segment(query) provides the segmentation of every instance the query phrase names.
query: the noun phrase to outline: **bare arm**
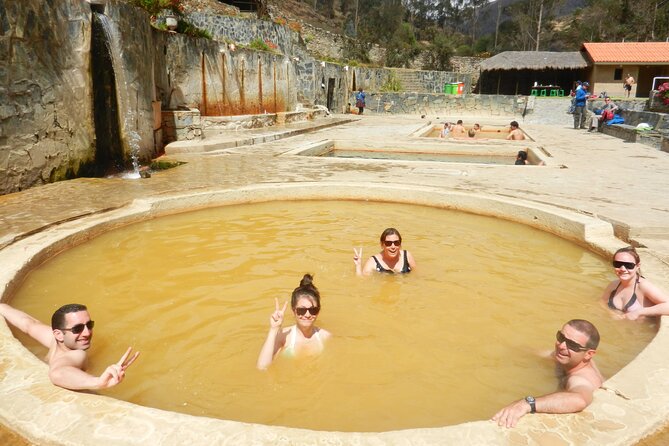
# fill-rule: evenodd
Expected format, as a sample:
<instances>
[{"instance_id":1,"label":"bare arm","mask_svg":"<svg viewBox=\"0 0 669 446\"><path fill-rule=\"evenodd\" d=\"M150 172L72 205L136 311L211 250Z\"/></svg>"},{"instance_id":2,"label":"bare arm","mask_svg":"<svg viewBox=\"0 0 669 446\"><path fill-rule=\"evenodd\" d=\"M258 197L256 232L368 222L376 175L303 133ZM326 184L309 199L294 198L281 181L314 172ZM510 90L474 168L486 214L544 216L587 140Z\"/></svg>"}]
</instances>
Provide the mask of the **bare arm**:
<instances>
[{"instance_id":1,"label":"bare arm","mask_svg":"<svg viewBox=\"0 0 669 446\"><path fill-rule=\"evenodd\" d=\"M412 254L408 251L406 251L407 259L412 271L414 271L416 268L416 263L414 258Z\"/></svg>"},{"instance_id":2,"label":"bare arm","mask_svg":"<svg viewBox=\"0 0 669 446\"><path fill-rule=\"evenodd\" d=\"M576 376L569 379L566 390L536 398L535 403L537 413L549 413L558 414L579 412L586 408L592 401L595 388L586 378ZM515 427L520 418L532 411L529 404L523 399L515 402L504 408L494 415L491 419L497 422L499 426L510 427Z\"/></svg>"},{"instance_id":3,"label":"bare arm","mask_svg":"<svg viewBox=\"0 0 669 446\"><path fill-rule=\"evenodd\" d=\"M372 274L375 270L375 262L372 256L365 262L365 264L362 269L362 275L366 276Z\"/></svg>"},{"instance_id":4,"label":"bare arm","mask_svg":"<svg viewBox=\"0 0 669 446\"><path fill-rule=\"evenodd\" d=\"M46 325L26 313L13 308L6 304L0 302L0 315L2 315L8 323L30 336L41 344L48 348L52 345L55 340L51 327Z\"/></svg>"},{"instance_id":5,"label":"bare arm","mask_svg":"<svg viewBox=\"0 0 669 446\"><path fill-rule=\"evenodd\" d=\"M118 362L107 367L103 373L98 377L92 375L86 372L79 367L85 357L85 352L81 351L72 351L58 358L50 363L49 377L53 384L71 390L93 390L113 387L123 381L125 374L125 370L135 361L139 354L139 351L129 358L132 348L129 348Z\"/></svg>"},{"instance_id":6,"label":"bare arm","mask_svg":"<svg viewBox=\"0 0 669 446\"><path fill-rule=\"evenodd\" d=\"M260 370L266 370L272 363L275 355L278 351L285 343L285 336L282 330L283 317L287 306L287 302L284 303L283 309L279 309L278 299L275 298L275 311L270 317L270 328L266 339L261 349L257 362L257 368Z\"/></svg>"},{"instance_id":7,"label":"bare arm","mask_svg":"<svg viewBox=\"0 0 669 446\"><path fill-rule=\"evenodd\" d=\"M632 312L626 313L625 317L631 320L635 320L640 316L654 316L669 315L669 296L662 290L645 279L640 285L644 298L651 302L654 305L641 308L642 309Z\"/></svg>"}]
</instances>

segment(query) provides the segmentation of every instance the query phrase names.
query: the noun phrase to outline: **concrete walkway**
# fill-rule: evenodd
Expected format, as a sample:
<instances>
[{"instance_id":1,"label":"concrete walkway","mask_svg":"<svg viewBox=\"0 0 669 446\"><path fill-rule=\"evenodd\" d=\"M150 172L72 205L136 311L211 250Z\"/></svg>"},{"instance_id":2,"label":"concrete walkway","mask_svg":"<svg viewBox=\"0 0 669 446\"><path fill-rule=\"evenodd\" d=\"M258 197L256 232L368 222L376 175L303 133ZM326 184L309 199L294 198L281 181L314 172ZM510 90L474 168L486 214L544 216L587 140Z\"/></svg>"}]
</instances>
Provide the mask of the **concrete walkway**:
<instances>
[{"instance_id":1,"label":"concrete walkway","mask_svg":"<svg viewBox=\"0 0 669 446\"><path fill-rule=\"evenodd\" d=\"M348 147L362 147L381 144L393 148L405 145L425 144L429 139L407 136L431 120L401 116L379 117L366 116L356 121L287 138L238 146L234 141L249 141L248 135L241 131L221 139L223 149L215 149L216 140L208 141L207 153L176 153L167 157L189 163L177 168L154 173L152 178L139 180L114 179L80 179L52 184L0 197L0 247L45 226L122 206L137 198L192 189L241 186L254 184L304 181L367 182L434 186L449 190L493 194L557 206L595 216L613 224L621 239L651 247L669 247L669 196L666 192L666 179L669 173L669 155L646 146L563 126L527 125L523 127L535 141L510 143L514 150L534 146L548 155L547 166L519 169L515 166L508 166L322 158L280 155L317 140L333 139ZM507 124L510 119L489 119L479 116L464 119L468 122ZM252 135L258 141L260 130L254 130ZM265 134L276 135L276 129L268 129Z\"/></svg>"}]
</instances>

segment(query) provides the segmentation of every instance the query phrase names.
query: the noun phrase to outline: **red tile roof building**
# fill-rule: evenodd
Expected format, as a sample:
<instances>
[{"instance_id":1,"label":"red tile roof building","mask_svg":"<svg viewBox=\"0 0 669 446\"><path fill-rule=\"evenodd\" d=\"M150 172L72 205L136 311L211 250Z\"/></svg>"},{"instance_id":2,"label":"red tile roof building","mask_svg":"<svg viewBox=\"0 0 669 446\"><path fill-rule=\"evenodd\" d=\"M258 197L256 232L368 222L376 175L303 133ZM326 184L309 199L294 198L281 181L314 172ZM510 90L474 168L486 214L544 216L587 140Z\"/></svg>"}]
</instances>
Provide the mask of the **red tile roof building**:
<instances>
[{"instance_id":1,"label":"red tile roof building","mask_svg":"<svg viewBox=\"0 0 669 446\"><path fill-rule=\"evenodd\" d=\"M669 42L617 42L613 43L584 43L583 48L592 61L596 63L639 64L659 64L664 65L669 64Z\"/></svg>"},{"instance_id":2,"label":"red tile roof building","mask_svg":"<svg viewBox=\"0 0 669 446\"><path fill-rule=\"evenodd\" d=\"M623 85L625 79L629 76L635 79L630 96L635 97L648 97L654 83L661 82L660 78L665 77L669 78L669 42L612 42L608 43L583 43L582 52L591 65L589 77L592 93L599 94L605 91L608 95L621 97L626 95Z\"/></svg>"}]
</instances>

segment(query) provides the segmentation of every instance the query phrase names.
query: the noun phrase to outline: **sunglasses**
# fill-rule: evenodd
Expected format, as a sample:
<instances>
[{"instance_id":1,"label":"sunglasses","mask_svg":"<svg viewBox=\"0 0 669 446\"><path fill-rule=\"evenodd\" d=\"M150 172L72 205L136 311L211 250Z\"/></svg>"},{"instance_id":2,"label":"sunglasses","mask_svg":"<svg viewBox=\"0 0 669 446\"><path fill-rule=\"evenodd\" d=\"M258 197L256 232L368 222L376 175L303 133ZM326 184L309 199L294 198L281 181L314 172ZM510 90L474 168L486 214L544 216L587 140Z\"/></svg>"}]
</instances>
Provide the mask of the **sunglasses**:
<instances>
[{"instance_id":1,"label":"sunglasses","mask_svg":"<svg viewBox=\"0 0 669 446\"><path fill-rule=\"evenodd\" d=\"M61 328L62 331L70 331L74 334L79 334L83 332L85 327L90 331L93 329L94 325L94 321L90 320L86 323L83 323L72 326L74 327L68 328Z\"/></svg>"},{"instance_id":2,"label":"sunglasses","mask_svg":"<svg viewBox=\"0 0 669 446\"><path fill-rule=\"evenodd\" d=\"M320 307L308 307L310 308L302 307L296 307L295 310L296 314L300 316L304 316L307 312L314 316L318 315L319 311L320 311Z\"/></svg>"},{"instance_id":3,"label":"sunglasses","mask_svg":"<svg viewBox=\"0 0 669 446\"><path fill-rule=\"evenodd\" d=\"M612 264L614 268L621 268L624 266L627 270L631 270L635 268L637 264L633 262L625 262L621 261L613 260Z\"/></svg>"},{"instance_id":4,"label":"sunglasses","mask_svg":"<svg viewBox=\"0 0 669 446\"><path fill-rule=\"evenodd\" d=\"M384 242L383 242L386 247L389 247L393 245L397 246L401 246L401 240L384 240Z\"/></svg>"},{"instance_id":5,"label":"sunglasses","mask_svg":"<svg viewBox=\"0 0 669 446\"><path fill-rule=\"evenodd\" d=\"M587 347L582 346L576 342L572 340L565 337L561 331L557 331L556 335L556 339L559 344L565 343L568 349L575 352L579 352L589 350Z\"/></svg>"}]
</instances>

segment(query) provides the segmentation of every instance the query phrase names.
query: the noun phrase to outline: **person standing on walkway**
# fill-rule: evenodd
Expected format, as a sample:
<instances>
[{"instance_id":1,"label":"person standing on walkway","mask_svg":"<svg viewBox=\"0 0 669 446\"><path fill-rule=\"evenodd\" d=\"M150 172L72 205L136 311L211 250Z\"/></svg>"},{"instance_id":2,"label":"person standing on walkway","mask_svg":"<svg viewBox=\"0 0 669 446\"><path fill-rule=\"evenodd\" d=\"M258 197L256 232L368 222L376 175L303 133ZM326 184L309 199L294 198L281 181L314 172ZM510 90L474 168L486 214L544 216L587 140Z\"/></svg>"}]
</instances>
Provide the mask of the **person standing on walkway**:
<instances>
[{"instance_id":1,"label":"person standing on walkway","mask_svg":"<svg viewBox=\"0 0 669 446\"><path fill-rule=\"evenodd\" d=\"M630 97L632 86L635 82L635 80L633 76L629 73L628 74L624 81L624 88L626 97Z\"/></svg>"},{"instance_id":2,"label":"person standing on walkway","mask_svg":"<svg viewBox=\"0 0 669 446\"><path fill-rule=\"evenodd\" d=\"M359 110L358 114L361 115L363 114L365 106L366 106L365 101L366 95L363 90L363 88L359 88L358 92L356 94L356 106Z\"/></svg>"},{"instance_id":3,"label":"person standing on walkway","mask_svg":"<svg viewBox=\"0 0 669 446\"><path fill-rule=\"evenodd\" d=\"M589 82L584 82L581 89L577 89L575 94L574 103L575 107L573 117L574 115L574 129L585 129L585 108L588 94L587 91L589 87Z\"/></svg>"}]
</instances>

